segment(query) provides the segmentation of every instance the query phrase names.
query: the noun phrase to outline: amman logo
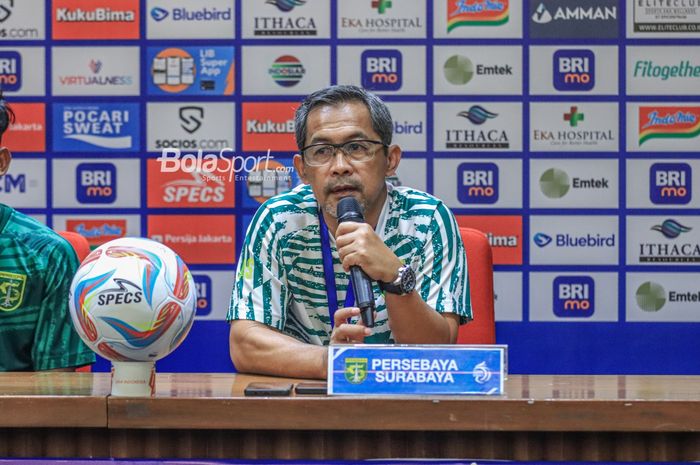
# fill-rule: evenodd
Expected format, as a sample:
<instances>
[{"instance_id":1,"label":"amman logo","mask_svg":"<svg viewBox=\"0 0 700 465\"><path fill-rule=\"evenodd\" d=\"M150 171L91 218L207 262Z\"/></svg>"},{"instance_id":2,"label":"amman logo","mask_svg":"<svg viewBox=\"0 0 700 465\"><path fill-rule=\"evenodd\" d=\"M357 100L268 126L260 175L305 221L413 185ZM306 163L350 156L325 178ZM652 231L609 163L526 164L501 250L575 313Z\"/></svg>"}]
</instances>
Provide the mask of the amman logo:
<instances>
[{"instance_id":1,"label":"amman logo","mask_svg":"<svg viewBox=\"0 0 700 465\"><path fill-rule=\"evenodd\" d=\"M368 360L367 358L345 358L345 377L348 382L352 384L360 384L365 381L367 376Z\"/></svg>"},{"instance_id":2,"label":"amman logo","mask_svg":"<svg viewBox=\"0 0 700 465\"><path fill-rule=\"evenodd\" d=\"M0 311L9 312L18 309L23 299L23 298L27 276L8 272L0 271Z\"/></svg>"}]
</instances>

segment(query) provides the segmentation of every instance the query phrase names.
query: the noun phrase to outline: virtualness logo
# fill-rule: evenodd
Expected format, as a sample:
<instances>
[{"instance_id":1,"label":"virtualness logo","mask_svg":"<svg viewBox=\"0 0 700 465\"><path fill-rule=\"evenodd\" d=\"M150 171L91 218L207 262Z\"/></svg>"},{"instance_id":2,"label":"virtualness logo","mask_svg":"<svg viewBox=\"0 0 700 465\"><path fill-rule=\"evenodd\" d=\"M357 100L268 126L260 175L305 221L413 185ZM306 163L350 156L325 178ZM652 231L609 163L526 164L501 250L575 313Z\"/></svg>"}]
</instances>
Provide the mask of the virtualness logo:
<instances>
[{"instance_id":1,"label":"virtualness logo","mask_svg":"<svg viewBox=\"0 0 700 465\"><path fill-rule=\"evenodd\" d=\"M544 233L537 232L533 237L533 240L538 247L545 247L551 243L552 241L552 237Z\"/></svg>"},{"instance_id":2,"label":"virtualness logo","mask_svg":"<svg viewBox=\"0 0 700 465\"><path fill-rule=\"evenodd\" d=\"M276 6L279 10L286 13L289 12L298 6L303 6L306 2L306 0L267 0L266 3Z\"/></svg>"},{"instance_id":3,"label":"virtualness logo","mask_svg":"<svg viewBox=\"0 0 700 465\"><path fill-rule=\"evenodd\" d=\"M162 21L168 17L169 16L169 12L165 9L160 7L156 7L152 8L150 13L152 18L156 21L158 22Z\"/></svg>"},{"instance_id":4,"label":"virtualness logo","mask_svg":"<svg viewBox=\"0 0 700 465\"><path fill-rule=\"evenodd\" d=\"M547 198L557 199L561 198L567 194L570 188L570 180L568 174L564 171L557 168L550 168L541 175L539 182L541 191Z\"/></svg>"},{"instance_id":5,"label":"virtualness logo","mask_svg":"<svg viewBox=\"0 0 700 465\"><path fill-rule=\"evenodd\" d=\"M638 307L645 312L656 312L662 309L665 304L667 299L665 289L659 284L651 281L647 281L640 285L637 290L635 296Z\"/></svg>"},{"instance_id":6,"label":"virtualness logo","mask_svg":"<svg viewBox=\"0 0 700 465\"><path fill-rule=\"evenodd\" d=\"M660 225L654 225L651 230L657 231L663 234L667 238L672 239L676 238L682 234L688 232L692 230L692 228L685 226L673 219L667 219Z\"/></svg>"}]
</instances>

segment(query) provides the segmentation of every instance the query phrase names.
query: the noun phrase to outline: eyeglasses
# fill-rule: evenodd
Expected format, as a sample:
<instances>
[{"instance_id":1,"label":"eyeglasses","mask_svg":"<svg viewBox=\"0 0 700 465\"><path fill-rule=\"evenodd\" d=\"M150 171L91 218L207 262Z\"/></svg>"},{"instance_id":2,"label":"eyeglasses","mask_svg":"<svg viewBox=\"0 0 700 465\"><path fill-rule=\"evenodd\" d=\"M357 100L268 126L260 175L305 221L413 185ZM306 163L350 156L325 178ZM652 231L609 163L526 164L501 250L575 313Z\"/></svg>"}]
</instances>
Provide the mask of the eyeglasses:
<instances>
[{"instance_id":1,"label":"eyeglasses","mask_svg":"<svg viewBox=\"0 0 700 465\"><path fill-rule=\"evenodd\" d=\"M359 140L352 140L339 144L323 143L313 144L300 149L306 163L310 166L322 166L328 164L335 156L337 150L339 150L352 162L366 162L372 159L376 151L374 147L379 144L385 148L389 146L380 141L368 140L361 139Z\"/></svg>"}]
</instances>

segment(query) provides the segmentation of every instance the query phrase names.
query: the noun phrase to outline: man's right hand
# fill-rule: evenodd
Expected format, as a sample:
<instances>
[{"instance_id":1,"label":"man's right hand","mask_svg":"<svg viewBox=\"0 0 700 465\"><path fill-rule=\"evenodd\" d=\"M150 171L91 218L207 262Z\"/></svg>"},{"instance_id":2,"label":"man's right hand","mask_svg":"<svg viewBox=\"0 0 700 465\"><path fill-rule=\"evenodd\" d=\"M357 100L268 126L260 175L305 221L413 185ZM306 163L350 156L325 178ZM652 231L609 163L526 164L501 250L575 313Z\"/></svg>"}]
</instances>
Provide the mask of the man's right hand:
<instances>
[{"instance_id":1,"label":"man's right hand","mask_svg":"<svg viewBox=\"0 0 700 465\"><path fill-rule=\"evenodd\" d=\"M363 325L360 319L356 324L348 323L349 318L360 316L360 309L356 307L339 308L334 315L334 328L331 334L330 344L339 344L364 343L364 339L371 334L371 330Z\"/></svg>"}]
</instances>

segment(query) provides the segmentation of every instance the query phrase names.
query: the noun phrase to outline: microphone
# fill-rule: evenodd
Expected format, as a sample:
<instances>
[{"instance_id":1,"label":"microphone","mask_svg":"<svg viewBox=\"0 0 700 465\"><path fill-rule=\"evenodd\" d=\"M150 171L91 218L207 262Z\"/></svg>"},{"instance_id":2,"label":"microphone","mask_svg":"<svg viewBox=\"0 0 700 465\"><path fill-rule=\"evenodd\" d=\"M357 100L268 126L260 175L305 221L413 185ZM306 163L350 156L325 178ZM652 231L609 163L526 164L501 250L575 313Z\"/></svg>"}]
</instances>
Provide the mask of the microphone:
<instances>
[{"instance_id":1,"label":"microphone","mask_svg":"<svg viewBox=\"0 0 700 465\"><path fill-rule=\"evenodd\" d=\"M374 318L375 305L371 279L367 275L358 265L350 266L351 282L357 306L360 308L360 312L363 323L366 327L373 327L375 323ZM365 222L359 203L354 197L348 196L340 199L337 205L337 216L339 224L347 221L361 223Z\"/></svg>"}]
</instances>

